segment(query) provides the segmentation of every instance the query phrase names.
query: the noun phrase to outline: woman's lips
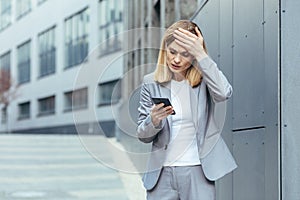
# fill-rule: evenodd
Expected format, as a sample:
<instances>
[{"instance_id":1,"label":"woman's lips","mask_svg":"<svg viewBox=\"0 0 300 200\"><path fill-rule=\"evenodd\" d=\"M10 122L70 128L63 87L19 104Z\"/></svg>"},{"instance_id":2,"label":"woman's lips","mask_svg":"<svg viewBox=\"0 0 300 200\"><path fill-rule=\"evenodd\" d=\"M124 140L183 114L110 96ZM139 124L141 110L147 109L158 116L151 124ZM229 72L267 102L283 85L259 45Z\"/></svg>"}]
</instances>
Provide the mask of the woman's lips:
<instances>
[{"instance_id":1,"label":"woman's lips","mask_svg":"<svg viewBox=\"0 0 300 200\"><path fill-rule=\"evenodd\" d=\"M176 70L180 69L180 66L175 65L171 64L171 67Z\"/></svg>"}]
</instances>

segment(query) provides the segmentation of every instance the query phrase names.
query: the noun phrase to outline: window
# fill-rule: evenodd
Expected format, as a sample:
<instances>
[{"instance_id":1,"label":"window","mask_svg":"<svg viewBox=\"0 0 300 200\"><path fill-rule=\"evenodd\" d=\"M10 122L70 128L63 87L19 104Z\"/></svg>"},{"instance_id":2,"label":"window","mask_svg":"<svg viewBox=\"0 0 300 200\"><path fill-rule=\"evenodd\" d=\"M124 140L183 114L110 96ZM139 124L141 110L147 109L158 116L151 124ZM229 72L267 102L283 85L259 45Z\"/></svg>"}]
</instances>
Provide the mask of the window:
<instances>
[{"instance_id":1,"label":"window","mask_svg":"<svg viewBox=\"0 0 300 200\"><path fill-rule=\"evenodd\" d=\"M89 20L88 13L88 9L86 9L69 18L65 20L65 39L66 43L65 44L65 67L68 68L82 63L86 58L88 54L88 26Z\"/></svg>"},{"instance_id":2,"label":"window","mask_svg":"<svg viewBox=\"0 0 300 200\"><path fill-rule=\"evenodd\" d=\"M10 66L11 65L10 60L10 51L0 56L0 81L1 79L0 86L0 91L7 91L11 87L11 83Z\"/></svg>"},{"instance_id":3,"label":"window","mask_svg":"<svg viewBox=\"0 0 300 200\"><path fill-rule=\"evenodd\" d=\"M0 69L6 70L6 71L10 72L11 65L10 54L11 54L9 50L8 52L3 54L3 55L0 56Z\"/></svg>"},{"instance_id":4,"label":"window","mask_svg":"<svg viewBox=\"0 0 300 200\"><path fill-rule=\"evenodd\" d=\"M12 4L10 0L0 0L0 31L4 29L10 25L11 23L11 13L12 7L11 3Z\"/></svg>"},{"instance_id":5,"label":"window","mask_svg":"<svg viewBox=\"0 0 300 200\"><path fill-rule=\"evenodd\" d=\"M122 31L123 31L123 0L100 0L99 3L99 34L100 54L102 55L117 51L117 50L121 50L121 43L122 39L118 34Z\"/></svg>"},{"instance_id":6,"label":"window","mask_svg":"<svg viewBox=\"0 0 300 200\"><path fill-rule=\"evenodd\" d=\"M30 118L30 102L24 102L26 103L22 103L18 105L19 109L19 119L25 119Z\"/></svg>"},{"instance_id":7,"label":"window","mask_svg":"<svg viewBox=\"0 0 300 200\"><path fill-rule=\"evenodd\" d=\"M65 93L65 110L68 111L74 110L87 108L88 106L88 92L87 88L82 88L84 89L80 89L68 92Z\"/></svg>"},{"instance_id":8,"label":"window","mask_svg":"<svg viewBox=\"0 0 300 200\"><path fill-rule=\"evenodd\" d=\"M19 19L26 15L27 14L31 11L31 0L17 0L16 3L16 13L17 19Z\"/></svg>"},{"instance_id":9,"label":"window","mask_svg":"<svg viewBox=\"0 0 300 200\"><path fill-rule=\"evenodd\" d=\"M1 110L1 124L5 124L7 121L7 107L3 107Z\"/></svg>"},{"instance_id":10,"label":"window","mask_svg":"<svg viewBox=\"0 0 300 200\"><path fill-rule=\"evenodd\" d=\"M100 83L99 86L99 106L104 105L113 104L118 102L121 97L121 87L120 80L116 80L112 81L104 83Z\"/></svg>"},{"instance_id":11,"label":"window","mask_svg":"<svg viewBox=\"0 0 300 200\"><path fill-rule=\"evenodd\" d=\"M25 83L30 81L30 41L27 42L23 44L18 47L18 83L20 84Z\"/></svg>"},{"instance_id":12,"label":"window","mask_svg":"<svg viewBox=\"0 0 300 200\"><path fill-rule=\"evenodd\" d=\"M40 68L39 72L39 76L41 77L52 74L55 72L56 58L55 38L55 27L53 27L39 35L39 68Z\"/></svg>"},{"instance_id":13,"label":"window","mask_svg":"<svg viewBox=\"0 0 300 200\"><path fill-rule=\"evenodd\" d=\"M38 106L39 115L38 113L39 116L50 115L55 113L55 96L51 96L49 97L38 99L38 105L39 107Z\"/></svg>"}]
</instances>

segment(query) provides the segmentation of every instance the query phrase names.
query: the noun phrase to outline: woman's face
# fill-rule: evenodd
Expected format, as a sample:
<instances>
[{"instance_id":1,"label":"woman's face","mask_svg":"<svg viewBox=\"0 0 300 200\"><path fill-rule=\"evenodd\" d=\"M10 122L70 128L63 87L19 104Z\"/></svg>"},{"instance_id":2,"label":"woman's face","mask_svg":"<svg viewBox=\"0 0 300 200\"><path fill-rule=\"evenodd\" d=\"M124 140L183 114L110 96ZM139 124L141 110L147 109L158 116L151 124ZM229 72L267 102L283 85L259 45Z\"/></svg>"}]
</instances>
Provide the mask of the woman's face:
<instances>
[{"instance_id":1,"label":"woman's face","mask_svg":"<svg viewBox=\"0 0 300 200\"><path fill-rule=\"evenodd\" d=\"M179 45L174 41L168 45L166 50L167 64L167 65L171 71L172 73L173 71L175 78L176 76L178 77L183 76L184 78L187 71L191 65L194 58L193 57L188 51Z\"/></svg>"}]
</instances>

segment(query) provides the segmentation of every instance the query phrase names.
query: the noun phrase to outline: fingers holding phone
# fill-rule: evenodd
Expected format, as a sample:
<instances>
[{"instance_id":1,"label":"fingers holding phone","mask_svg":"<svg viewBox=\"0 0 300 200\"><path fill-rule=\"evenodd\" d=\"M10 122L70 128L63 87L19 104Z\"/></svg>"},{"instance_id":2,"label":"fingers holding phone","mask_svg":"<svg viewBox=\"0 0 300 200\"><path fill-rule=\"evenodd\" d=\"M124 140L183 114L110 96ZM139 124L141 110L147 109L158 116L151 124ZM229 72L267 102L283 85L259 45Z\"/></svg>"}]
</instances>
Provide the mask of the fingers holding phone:
<instances>
[{"instance_id":1,"label":"fingers holding phone","mask_svg":"<svg viewBox=\"0 0 300 200\"><path fill-rule=\"evenodd\" d=\"M165 104L163 103L159 103L161 104L155 104L152 109L150 114L151 116L152 122L155 127L159 126L160 122L167 117L173 113L173 109L172 106L164 106Z\"/></svg>"}]
</instances>

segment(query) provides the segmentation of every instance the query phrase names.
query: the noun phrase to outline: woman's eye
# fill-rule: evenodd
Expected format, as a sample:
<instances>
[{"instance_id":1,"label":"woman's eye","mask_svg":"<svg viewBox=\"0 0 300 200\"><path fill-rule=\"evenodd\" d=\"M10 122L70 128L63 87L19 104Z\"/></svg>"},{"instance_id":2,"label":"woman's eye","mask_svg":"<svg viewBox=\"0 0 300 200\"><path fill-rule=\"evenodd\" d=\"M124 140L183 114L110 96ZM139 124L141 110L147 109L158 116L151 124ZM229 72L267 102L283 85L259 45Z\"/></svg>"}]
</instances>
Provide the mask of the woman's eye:
<instances>
[{"instance_id":1,"label":"woman's eye","mask_svg":"<svg viewBox=\"0 0 300 200\"><path fill-rule=\"evenodd\" d=\"M170 50L171 55L172 54L176 54L177 52L173 50Z\"/></svg>"},{"instance_id":2,"label":"woman's eye","mask_svg":"<svg viewBox=\"0 0 300 200\"><path fill-rule=\"evenodd\" d=\"M189 57L191 55L187 52L183 52L185 53L180 54L185 57Z\"/></svg>"}]
</instances>

